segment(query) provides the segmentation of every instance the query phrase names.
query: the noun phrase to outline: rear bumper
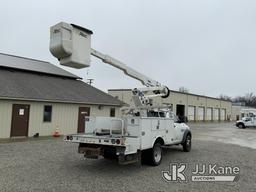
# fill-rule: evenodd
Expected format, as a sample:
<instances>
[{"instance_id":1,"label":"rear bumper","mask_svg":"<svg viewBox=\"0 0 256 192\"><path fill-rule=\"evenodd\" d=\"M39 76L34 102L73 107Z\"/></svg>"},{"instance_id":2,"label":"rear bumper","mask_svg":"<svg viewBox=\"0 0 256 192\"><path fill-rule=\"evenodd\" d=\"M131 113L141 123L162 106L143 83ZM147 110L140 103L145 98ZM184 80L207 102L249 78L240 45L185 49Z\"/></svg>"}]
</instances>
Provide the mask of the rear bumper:
<instances>
[{"instance_id":1,"label":"rear bumper","mask_svg":"<svg viewBox=\"0 0 256 192\"><path fill-rule=\"evenodd\" d=\"M111 156L124 155L125 153L125 147L119 147L106 145L90 144L80 143L78 149L78 153L83 154L87 158L92 158L96 159L100 156L107 156L105 155Z\"/></svg>"},{"instance_id":2,"label":"rear bumper","mask_svg":"<svg viewBox=\"0 0 256 192\"><path fill-rule=\"evenodd\" d=\"M103 156L105 158L111 159L115 159L117 160L119 164L126 164L135 163L139 161L140 161L140 157L141 155L140 151L136 153L127 155L125 155L125 148L123 147L115 147L105 146L91 145L87 146L86 144L82 144L80 143L79 145L78 152L84 155L84 157L93 159L97 159L101 156Z\"/></svg>"},{"instance_id":3,"label":"rear bumper","mask_svg":"<svg viewBox=\"0 0 256 192\"><path fill-rule=\"evenodd\" d=\"M125 146L125 138L123 137L109 137L103 136L85 135L76 134L72 135L68 135L64 137L64 141L76 143L94 144L100 145L117 146L117 147L121 146Z\"/></svg>"},{"instance_id":4,"label":"rear bumper","mask_svg":"<svg viewBox=\"0 0 256 192\"><path fill-rule=\"evenodd\" d=\"M123 137L119 136L100 136L89 134L74 134L72 135L68 135L64 137L64 141L68 142L77 143L78 143L80 148L82 149L77 152L82 153L90 154L98 155L98 156L103 154L102 150L103 152L107 151L112 153L110 154L120 155L124 154L125 155L133 154L137 153L138 150L140 150L141 138L139 137L127 136ZM85 149L81 148L83 147L87 147ZM94 149L96 148L100 148L100 150L98 149Z\"/></svg>"}]
</instances>

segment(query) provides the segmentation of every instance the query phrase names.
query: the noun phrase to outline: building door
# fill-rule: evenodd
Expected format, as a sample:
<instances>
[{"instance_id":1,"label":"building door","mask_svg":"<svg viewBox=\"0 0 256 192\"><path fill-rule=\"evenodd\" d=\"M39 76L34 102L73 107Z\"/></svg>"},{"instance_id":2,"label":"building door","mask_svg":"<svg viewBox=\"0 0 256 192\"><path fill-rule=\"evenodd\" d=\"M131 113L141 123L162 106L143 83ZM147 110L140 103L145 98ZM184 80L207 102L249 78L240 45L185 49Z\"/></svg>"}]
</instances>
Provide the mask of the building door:
<instances>
[{"instance_id":1,"label":"building door","mask_svg":"<svg viewBox=\"0 0 256 192\"><path fill-rule=\"evenodd\" d=\"M84 133L85 131L85 125L86 117L90 116L90 108L88 107L79 107L78 120L78 131L76 132L80 133Z\"/></svg>"},{"instance_id":2,"label":"building door","mask_svg":"<svg viewBox=\"0 0 256 192\"><path fill-rule=\"evenodd\" d=\"M195 121L195 106L188 106L188 120L191 121Z\"/></svg>"},{"instance_id":3,"label":"building door","mask_svg":"<svg viewBox=\"0 0 256 192\"><path fill-rule=\"evenodd\" d=\"M13 104L12 116L11 129L11 137L22 136L28 136L28 132L29 118L29 111L30 107L29 105L17 104Z\"/></svg>"},{"instance_id":4,"label":"building door","mask_svg":"<svg viewBox=\"0 0 256 192\"><path fill-rule=\"evenodd\" d=\"M179 118L180 120L184 121L185 119L185 105L181 105L177 104L176 107L176 114Z\"/></svg>"}]
</instances>

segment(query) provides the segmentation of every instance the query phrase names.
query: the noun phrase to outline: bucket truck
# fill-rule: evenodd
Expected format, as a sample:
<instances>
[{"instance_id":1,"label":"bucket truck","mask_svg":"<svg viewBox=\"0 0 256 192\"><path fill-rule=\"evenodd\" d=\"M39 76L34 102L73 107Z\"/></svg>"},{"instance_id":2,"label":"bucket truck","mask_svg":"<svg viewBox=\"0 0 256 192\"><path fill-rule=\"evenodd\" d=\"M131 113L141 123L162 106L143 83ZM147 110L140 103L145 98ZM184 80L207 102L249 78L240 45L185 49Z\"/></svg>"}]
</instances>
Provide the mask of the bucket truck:
<instances>
[{"instance_id":1,"label":"bucket truck","mask_svg":"<svg viewBox=\"0 0 256 192\"><path fill-rule=\"evenodd\" d=\"M142 88L136 88L132 90L133 99L134 103L134 107L121 107L122 116L120 118L112 117L94 117L90 116L85 118L85 133L65 135L64 140L68 142L78 143L78 152L82 154L87 158L98 158L101 156L108 158L117 159L120 164L126 164L141 161L151 165L156 166L160 164L162 159L162 147L173 145L182 145L183 151L188 152L191 150L191 143L192 135L190 129L185 123L178 120L171 110L171 106L154 106L152 103L152 98L157 97L165 98L169 96L170 92L167 87L135 70L116 59L91 48L91 39L92 31L77 25L60 22L50 28L50 51L59 61L61 65L79 69L90 66L90 55L94 56L105 63L121 70L127 75L141 82L146 87Z\"/></svg>"}]
</instances>

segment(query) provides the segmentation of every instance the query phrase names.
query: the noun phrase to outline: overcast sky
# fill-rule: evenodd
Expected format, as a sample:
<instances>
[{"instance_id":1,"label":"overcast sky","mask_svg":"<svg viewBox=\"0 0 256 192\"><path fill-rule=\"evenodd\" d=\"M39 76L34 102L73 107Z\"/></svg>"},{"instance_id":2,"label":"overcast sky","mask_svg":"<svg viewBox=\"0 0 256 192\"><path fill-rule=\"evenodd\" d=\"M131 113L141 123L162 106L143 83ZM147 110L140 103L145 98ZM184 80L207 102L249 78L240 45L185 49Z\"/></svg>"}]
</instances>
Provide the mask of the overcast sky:
<instances>
[{"instance_id":1,"label":"overcast sky","mask_svg":"<svg viewBox=\"0 0 256 192\"><path fill-rule=\"evenodd\" d=\"M92 47L97 50L110 55L120 60L135 69L175 90L182 86L186 87L193 93L214 96L225 94L232 96L242 95L248 92L256 92L255 78L256 72L256 0L250 0L125 0L90 0L73 1L67 0L46 0L42 1L28 0L8 0L0 2L0 21L1 25L0 38L0 52L48 61L59 66L58 61L49 53L49 27L61 21L77 24L90 29L94 32L92 39ZM79 70L64 68L86 79L91 78L95 79L93 85L105 91L110 88L132 88L141 86L140 82L127 77L120 71L103 63L99 59L92 58L91 68Z\"/></svg>"}]
</instances>

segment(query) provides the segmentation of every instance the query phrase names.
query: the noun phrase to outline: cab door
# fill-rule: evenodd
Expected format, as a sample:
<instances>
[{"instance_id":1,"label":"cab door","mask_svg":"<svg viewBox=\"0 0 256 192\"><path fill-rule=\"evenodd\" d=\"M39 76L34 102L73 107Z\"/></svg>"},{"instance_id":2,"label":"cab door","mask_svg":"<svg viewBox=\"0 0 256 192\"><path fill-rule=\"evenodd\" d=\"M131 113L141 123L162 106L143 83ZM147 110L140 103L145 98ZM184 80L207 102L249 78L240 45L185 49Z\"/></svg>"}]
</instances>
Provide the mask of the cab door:
<instances>
[{"instance_id":1,"label":"cab door","mask_svg":"<svg viewBox=\"0 0 256 192\"><path fill-rule=\"evenodd\" d=\"M254 126L254 124L253 117L246 117L244 121L245 126Z\"/></svg>"},{"instance_id":2,"label":"cab door","mask_svg":"<svg viewBox=\"0 0 256 192\"><path fill-rule=\"evenodd\" d=\"M252 121L252 126L256 126L256 117L251 117Z\"/></svg>"}]
</instances>

